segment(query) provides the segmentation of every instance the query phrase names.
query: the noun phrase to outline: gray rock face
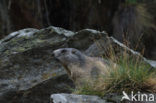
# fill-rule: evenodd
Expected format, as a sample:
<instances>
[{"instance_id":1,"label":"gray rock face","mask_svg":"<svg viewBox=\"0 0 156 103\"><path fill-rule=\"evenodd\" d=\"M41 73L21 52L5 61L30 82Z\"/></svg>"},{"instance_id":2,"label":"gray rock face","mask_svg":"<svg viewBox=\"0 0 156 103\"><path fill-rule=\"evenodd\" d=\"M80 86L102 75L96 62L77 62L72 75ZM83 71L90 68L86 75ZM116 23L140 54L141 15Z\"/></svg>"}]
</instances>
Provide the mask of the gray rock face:
<instances>
[{"instance_id":1,"label":"gray rock face","mask_svg":"<svg viewBox=\"0 0 156 103\"><path fill-rule=\"evenodd\" d=\"M131 101L127 100L122 100L123 95L111 94L104 96L106 97L101 98L97 96L82 95L70 94L61 93L57 94L53 94L50 96L50 100L51 102L49 103L156 103L153 101L147 101L144 97L144 100L137 101L131 100L133 101L129 100ZM130 96L129 96L130 98L132 97Z\"/></svg>"},{"instance_id":2,"label":"gray rock face","mask_svg":"<svg viewBox=\"0 0 156 103\"><path fill-rule=\"evenodd\" d=\"M108 56L107 52L108 53L111 51L109 50L113 50L116 57L119 57L123 55L123 53L125 53L126 52L129 56L133 58L137 58L141 60L146 64L151 66L152 68L156 68L156 61L152 60L149 60L143 57L140 53L133 50L127 47L123 44L119 42L119 41L112 37L104 37L98 40L89 47L85 52L86 55L95 57L104 56Z\"/></svg>"},{"instance_id":3,"label":"gray rock face","mask_svg":"<svg viewBox=\"0 0 156 103\"><path fill-rule=\"evenodd\" d=\"M53 86L58 85L56 81L55 84L51 87L47 88L43 86L44 84L49 85L56 79L50 79L52 78L61 77L66 74L65 70L63 68L51 55L53 51L54 50L63 47L76 47L80 49L81 50L86 50L97 38L98 40L101 35L103 35L104 37L105 33L99 34L100 32L93 30L83 30L79 32L76 32L68 31L62 28L59 28L51 26L51 27L44 29L39 30L35 29L30 29L32 28L20 30L16 32L12 33L4 39L0 40L0 102L3 101L4 103L4 96L5 98L5 103L6 103L12 100L13 98L17 97L19 98L14 100L17 102L20 98L24 98L25 93L29 92L33 92L34 88L35 87L39 85L40 85L40 89L35 93L37 94L42 92L43 94L47 93L47 89L53 88ZM47 101L49 100L49 96L43 95L43 97L38 95L38 99L33 99L31 103L38 101L38 103L44 103L42 100ZM70 86L65 86L71 88L72 82L73 81L68 81L70 82L66 82L64 83ZM59 90L56 91L58 92L63 90L67 90L67 88L63 88ZM54 92L53 90L48 92L49 95ZM68 79L66 76L65 80L60 80L60 82L62 81L63 82ZM39 98L42 102L39 102L38 100ZM44 82L47 81L51 80L51 82ZM82 43L86 43L83 46ZM68 89L68 92L70 92L70 89ZM43 90L46 91L43 93ZM20 95L20 97L17 96Z\"/></svg>"},{"instance_id":4,"label":"gray rock face","mask_svg":"<svg viewBox=\"0 0 156 103\"><path fill-rule=\"evenodd\" d=\"M103 100L100 98L96 96L81 95L70 94L66 94L63 93L59 94L55 94L51 95L50 100L51 98L51 103L108 103L104 100Z\"/></svg>"},{"instance_id":5,"label":"gray rock face","mask_svg":"<svg viewBox=\"0 0 156 103\"><path fill-rule=\"evenodd\" d=\"M0 96L0 103L49 103L50 101L49 102L49 97L51 94L52 93L57 93L61 92L66 93L71 93L71 88L74 88L74 86L72 82L68 77L67 75L62 75L58 77L54 77L48 80L46 80L34 86L29 88L29 89L22 90L14 89L10 89L6 91Z\"/></svg>"}]
</instances>

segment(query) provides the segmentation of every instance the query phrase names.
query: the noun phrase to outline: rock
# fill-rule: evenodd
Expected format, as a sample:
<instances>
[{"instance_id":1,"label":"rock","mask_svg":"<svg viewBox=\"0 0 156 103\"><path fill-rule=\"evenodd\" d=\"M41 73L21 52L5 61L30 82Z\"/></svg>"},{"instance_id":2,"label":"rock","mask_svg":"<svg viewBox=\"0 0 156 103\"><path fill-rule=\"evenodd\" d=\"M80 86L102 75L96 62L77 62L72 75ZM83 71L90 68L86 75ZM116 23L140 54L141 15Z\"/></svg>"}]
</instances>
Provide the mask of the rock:
<instances>
[{"instance_id":1,"label":"rock","mask_svg":"<svg viewBox=\"0 0 156 103\"><path fill-rule=\"evenodd\" d=\"M68 43L69 47L75 48L81 50L86 50L90 45L94 43L94 41L98 40L102 37L106 37L107 33L104 31L102 32L91 29L84 29L82 30L81 30L75 33L75 35L71 38L70 39Z\"/></svg>"},{"instance_id":2,"label":"rock","mask_svg":"<svg viewBox=\"0 0 156 103\"><path fill-rule=\"evenodd\" d=\"M49 97L51 93L58 93L60 92L71 93L71 88L74 88L74 86L72 82L68 77L67 75L63 75L61 76L52 78L48 80L44 81L33 87L26 90L21 90L23 91L17 90L9 90L4 93L0 97L0 103L37 103L35 102L40 103L48 103L49 101Z\"/></svg>"},{"instance_id":3,"label":"rock","mask_svg":"<svg viewBox=\"0 0 156 103\"><path fill-rule=\"evenodd\" d=\"M0 80L1 80L0 84L1 88L0 91L4 91L7 88L11 88L20 90L24 90L29 88L39 83L52 77L58 76L64 74L65 74L64 69L62 69L60 65L50 56L53 49L57 48L53 46L57 45L58 46L66 40L66 36L62 34L63 35L60 35L56 34L59 33L53 29L47 28L49 29L42 30L32 33L33 31L27 35L24 33L25 29L20 31L21 34L16 33L18 32L12 33L7 37L1 40L0 55L1 59L0 60L0 66L1 64L0 71ZM13 37L12 34L16 34ZM47 36L52 36L52 38L51 38Z\"/></svg>"},{"instance_id":4,"label":"rock","mask_svg":"<svg viewBox=\"0 0 156 103\"><path fill-rule=\"evenodd\" d=\"M33 35L34 33L38 31L38 29L31 28L28 28L24 29L11 33L6 37L0 41L0 43L9 41L10 40L15 37L23 37L21 36L25 37L29 37Z\"/></svg>"},{"instance_id":5,"label":"rock","mask_svg":"<svg viewBox=\"0 0 156 103\"><path fill-rule=\"evenodd\" d=\"M27 99L24 101L29 101L31 100L31 103L35 101L39 101L40 100L41 102L37 102L40 103L44 103L43 101L48 101L49 99L47 98L42 101L41 101L41 96L39 95L35 98L32 100L30 99L40 93L45 94L48 92L45 90L55 88L52 86L54 86L58 85L57 82L53 82L58 79L49 79L51 78L55 78L61 76L61 77L65 74L66 74L64 70L60 64L56 62L56 60L51 56L51 52L63 44L67 38L63 33L67 30L61 31L58 27L58 31L56 27L48 27L50 28L40 30L32 29L25 29L12 33L8 36L5 38L1 40L0 49L0 94L1 94L0 98L0 102L5 101L5 103L8 103L12 101L13 98L16 103L21 103L20 98L22 101L21 97ZM34 91L33 87L36 87L36 85L41 85L39 90ZM69 79L65 78L65 80L60 80L58 81L63 83L63 82ZM26 92L34 94L33 95L29 95L25 97L25 93L26 95L28 93ZM45 87L44 84L49 85L53 85L50 87ZM70 86L69 84L72 84L72 80L70 83L65 83ZM61 90L61 91L66 89L61 88L63 89L58 89L58 91ZM50 95L54 90L52 91L48 91ZM49 97L46 95L42 97L42 98ZM43 82L46 81L49 80L49 82ZM72 32L70 31L70 33L74 33ZM55 83L55 85L54 84L50 83ZM11 93L12 95L9 94Z\"/></svg>"},{"instance_id":6,"label":"rock","mask_svg":"<svg viewBox=\"0 0 156 103\"><path fill-rule=\"evenodd\" d=\"M49 103L156 103L153 101L148 101L148 99L143 98L143 100L140 99L140 102L137 98L138 101L136 101L133 99L132 99L129 101L130 100L125 100L125 99L121 101L121 100L123 96L124 95L118 94L109 94L102 98L98 97L99 96L84 95L69 94L65 93L67 94L63 93L58 93L60 94L53 94L50 96L50 100L51 102ZM132 97L130 96L132 95L128 95L131 99ZM148 95L150 94L146 93L144 93ZM156 96L155 94L151 94L155 96Z\"/></svg>"},{"instance_id":7,"label":"rock","mask_svg":"<svg viewBox=\"0 0 156 103\"><path fill-rule=\"evenodd\" d=\"M103 37L102 39L95 41L96 42L92 44L85 52L86 55L96 57L102 56L106 57L109 56L110 50L114 51L115 54L113 54L117 57L119 57L123 55L123 53L126 53L130 56L128 57L135 58L139 58L141 60L146 64L151 66L152 68L156 68L156 61L152 61L147 59L140 54L140 53L133 50L127 47L123 44L119 42L119 41L112 37Z\"/></svg>"},{"instance_id":8,"label":"rock","mask_svg":"<svg viewBox=\"0 0 156 103\"><path fill-rule=\"evenodd\" d=\"M61 80L58 82L60 83L56 82L54 83L56 84L48 88L43 85L52 85L50 84L54 82L53 81L57 80L56 77L63 77L66 73L62 65L55 60L53 56L51 56L53 50L64 47L70 47L74 46L80 48L80 50L85 50L95 41L93 40L99 39L101 35L105 35L105 33L99 34L100 32L99 31L86 29L79 32L74 32L66 30L65 29L51 26L47 28L39 30L30 28L17 31L12 33L5 38L1 40L0 41L0 102L5 100L5 103L9 103L12 99L8 99L11 98L15 98L16 103L21 103L22 98L29 99L24 101L31 101L31 103L36 102L41 103L45 103L42 101L47 101L49 100L47 95L43 96L39 95L35 95L40 93L45 94L48 92L50 94L54 92L53 87L54 86L60 86L61 82L68 80L67 76L63 81ZM64 90L66 90L67 93L71 90L69 88L68 91L63 88L58 88L61 90L55 90L58 92ZM67 83L65 83L71 87L72 81L71 81ZM40 86L39 90L34 90L39 84ZM85 46L80 43L85 43L86 45ZM25 96L28 92L28 94L34 94ZM31 96L35 99L32 100L31 100ZM48 91L46 90L51 90L52 88L52 91ZM49 81L50 82L45 82L45 81ZM39 100L41 101L43 102L39 102ZM8 95L11 94L13 95Z\"/></svg>"},{"instance_id":9,"label":"rock","mask_svg":"<svg viewBox=\"0 0 156 103\"><path fill-rule=\"evenodd\" d=\"M156 61L152 60L148 60L146 59L148 63L149 63L154 67L156 68Z\"/></svg>"},{"instance_id":10,"label":"rock","mask_svg":"<svg viewBox=\"0 0 156 103\"><path fill-rule=\"evenodd\" d=\"M51 102L49 103L109 103L107 102L104 100L103 100L97 96L82 95L71 94L67 94L61 93L59 94L52 94L50 98L51 100Z\"/></svg>"}]
</instances>

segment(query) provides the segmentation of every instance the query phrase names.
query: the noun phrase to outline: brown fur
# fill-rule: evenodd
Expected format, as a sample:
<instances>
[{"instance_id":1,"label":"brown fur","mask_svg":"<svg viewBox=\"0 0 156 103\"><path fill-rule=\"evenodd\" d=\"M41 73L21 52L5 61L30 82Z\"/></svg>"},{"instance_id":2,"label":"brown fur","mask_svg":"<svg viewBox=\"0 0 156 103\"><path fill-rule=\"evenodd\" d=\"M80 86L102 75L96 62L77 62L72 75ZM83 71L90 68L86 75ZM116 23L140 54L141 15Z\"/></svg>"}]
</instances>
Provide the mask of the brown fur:
<instances>
[{"instance_id":1,"label":"brown fur","mask_svg":"<svg viewBox=\"0 0 156 103\"><path fill-rule=\"evenodd\" d=\"M89 80L92 80L96 78L101 75L106 75L108 72L109 68L109 64L105 62L101 59L99 58L89 57L85 55L76 49L72 48L62 48L64 49L59 49L54 51L54 56L62 63L65 68L68 74L74 82L78 85ZM62 54L61 50L66 50L66 53ZM73 54L72 52L73 52L72 50L76 51L78 53ZM70 57L71 61L65 60L70 58L67 57ZM80 60L74 60L74 59L78 59L81 58ZM77 62L72 62L72 61L76 61ZM77 58L74 57L76 55ZM73 55L73 58L72 57Z\"/></svg>"}]
</instances>

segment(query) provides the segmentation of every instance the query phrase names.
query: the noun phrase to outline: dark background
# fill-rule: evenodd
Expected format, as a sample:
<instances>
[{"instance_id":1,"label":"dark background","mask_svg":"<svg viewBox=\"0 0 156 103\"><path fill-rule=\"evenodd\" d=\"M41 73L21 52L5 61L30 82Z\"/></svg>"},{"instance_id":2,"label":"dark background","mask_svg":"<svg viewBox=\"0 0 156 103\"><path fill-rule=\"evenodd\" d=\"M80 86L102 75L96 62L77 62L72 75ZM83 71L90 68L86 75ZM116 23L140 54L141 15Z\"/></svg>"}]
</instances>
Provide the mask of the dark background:
<instances>
[{"instance_id":1,"label":"dark background","mask_svg":"<svg viewBox=\"0 0 156 103\"><path fill-rule=\"evenodd\" d=\"M0 39L5 37L5 36L14 31L25 28L35 28L39 29L47 27L53 25L53 26L62 27L69 30L76 31L87 28L95 29L100 31L104 30L108 32L109 36L113 36L131 48L139 51L147 57L151 59L156 59L156 31L155 27L156 21L156 0L0 0Z\"/></svg>"}]
</instances>

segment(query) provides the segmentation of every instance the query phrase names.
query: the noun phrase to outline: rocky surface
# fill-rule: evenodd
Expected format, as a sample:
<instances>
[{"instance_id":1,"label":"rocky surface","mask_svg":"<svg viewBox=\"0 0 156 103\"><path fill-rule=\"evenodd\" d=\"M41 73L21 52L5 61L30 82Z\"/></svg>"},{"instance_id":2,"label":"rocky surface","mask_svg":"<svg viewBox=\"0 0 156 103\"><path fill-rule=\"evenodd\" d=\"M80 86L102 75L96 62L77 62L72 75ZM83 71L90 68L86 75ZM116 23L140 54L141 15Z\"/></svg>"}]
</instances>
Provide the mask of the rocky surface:
<instances>
[{"instance_id":1,"label":"rocky surface","mask_svg":"<svg viewBox=\"0 0 156 103\"><path fill-rule=\"evenodd\" d=\"M129 48L123 44L119 42L119 41L112 37L105 37L103 38L102 36L102 38L98 40L89 47L85 52L86 55L96 57L102 56L100 57L107 57L107 59L110 55L108 54L112 51L113 51L115 56L118 57L123 56L124 53L127 53L128 54L130 58L134 58L139 59L144 62L144 63L148 65L149 64L152 68L156 68L156 61L152 60L149 60L142 56L140 53L133 50Z\"/></svg>"},{"instance_id":2,"label":"rocky surface","mask_svg":"<svg viewBox=\"0 0 156 103\"><path fill-rule=\"evenodd\" d=\"M83 95L71 94L60 93L56 94L52 94L50 97L50 101L52 101L49 103L156 103L153 101L149 101L144 98L143 102L141 99L141 101L137 101L131 100L133 101L129 100L131 101L124 99L125 100L120 99L124 96L122 95L111 94L104 96L106 97L101 98L97 96ZM129 96L131 98L132 98L130 94Z\"/></svg>"},{"instance_id":3,"label":"rocky surface","mask_svg":"<svg viewBox=\"0 0 156 103\"><path fill-rule=\"evenodd\" d=\"M100 98L96 96L81 95L70 94L66 94L62 93L60 94L55 94L51 95L51 99L50 97L51 101L51 103L109 103L107 102L104 100L103 100Z\"/></svg>"},{"instance_id":4,"label":"rocky surface","mask_svg":"<svg viewBox=\"0 0 156 103\"><path fill-rule=\"evenodd\" d=\"M36 87L36 85L41 85L39 90L36 94L40 93L41 90L45 90L45 93L48 88L44 87L44 81L48 80L52 78L61 77L66 74L66 73L61 65L51 56L53 50L63 47L75 47L81 49L79 50L84 50L88 48L93 42L94 40L99 39L101 35L106 35L103 33L100 35L98 31L88 29L77 32L68 31L64 29L51 26L51 27L44 29L39 30L28 28L30 29L25 29L12 33L5 38L1 40L0 41L0 96L0 101L2 100L4 101L3 97L5 96L6 97L5 101L6 103L12 100L14 97L18 97L19 94L21 94L20 98L23 98L24 94L29 91L31 92L33 91L33 87ZM49 97L45 95L46 96L40 97L42 96L38 96L38 99L46 98L45 101L49 100ZM34 99L31 103L36 102L37 99ZM72 82L68 83L70 88ZM46 83L46 85L50 85L50 82ZM49 94L53 93L53 91L49 91ZM68 81L68 78L64 79ZM57 83L53 84L57 86ZM86 45L81 45L84 43ZM12 98L8 100L7 98ZM53 82L53 79L50 81ZM23 91L25 92L20 92ZM12 95L9 94L11 93ZM42 103L44 102L39 102Z\"/></svg>"},{"instance_id":5,"label":"rocky surface","mask_svg":"<svg viewBox=\"0 0 156 103\"><path fill-rule=\"evenodd\" d=\"M50 94L63 92L66 93L70 93L72 88L74 88L72 81L67 77L66 73L61 65L56 61L52 55L52 51L59 48L65 47L69 47L76 48L86 53L91 56L98 56L105 55L109 52L107 48L109 44L115 44L112 48L118 48L116 51L116 55L120 54L123 50L127 49L132 56L136 54L143 58L144 62L147 62L141 55L124 46L124 45L115 40L114 38L106 36L106 32L102 32L90 29L86 29L76 32L69 31L62 28L54 27L52 26L47 28L39 30L30 28L17 31L17 32L12 33L5 38L0 41L0 102L5 103L48 103ZM98 50L97 45L98 41L104 48Z\"/></svg>"},{"instance_id":6,"label":"rocky surface","mask_svg":"<svg viewBox=\"0 0 156 103\"><path fill-rule=\"evenodd\" d=\"M31 85L29 89L22 90L14 89L9 89L4 93L0 95L0 103L49 103L49 98L52 93L71 93L72 89L73 88L74 88L73 82L69 79L67 75L62 75L60 76L51 78L51 79L43 81L44 82L39 83L36 85L32 87L31 88Z\"/></svg>"}]
</instances>

